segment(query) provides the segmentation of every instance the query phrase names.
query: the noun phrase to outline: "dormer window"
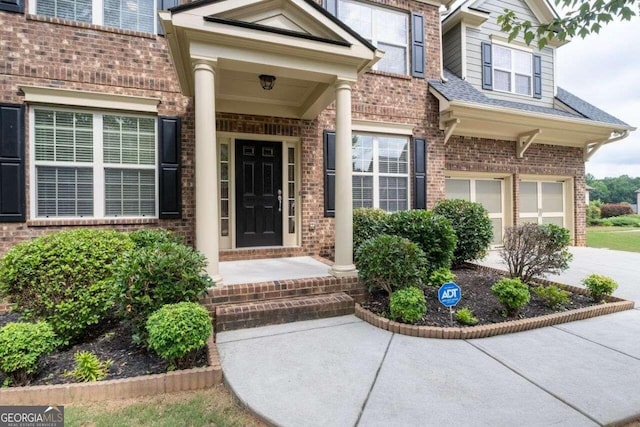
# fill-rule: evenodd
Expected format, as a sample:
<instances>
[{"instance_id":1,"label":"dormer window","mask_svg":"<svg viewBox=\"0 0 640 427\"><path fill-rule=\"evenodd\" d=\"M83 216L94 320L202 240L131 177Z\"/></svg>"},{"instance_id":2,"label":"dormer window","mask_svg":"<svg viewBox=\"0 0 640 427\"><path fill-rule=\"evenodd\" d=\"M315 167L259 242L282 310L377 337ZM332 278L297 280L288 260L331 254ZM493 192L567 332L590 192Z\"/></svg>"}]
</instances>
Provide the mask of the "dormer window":
<instances>
[{"instance_id":1,"label":"dormer window","mask_svg":"<svg viewBox=\"0 0 640 427\"><path fill-rule=\"evenodd\" d=\"M532 79L533 75L532 64L532 54L525 51L506 47L499 45L493 44L493 89L497 91L509 92L527 96L532 96Z\"/></svg>"}]
</instances>

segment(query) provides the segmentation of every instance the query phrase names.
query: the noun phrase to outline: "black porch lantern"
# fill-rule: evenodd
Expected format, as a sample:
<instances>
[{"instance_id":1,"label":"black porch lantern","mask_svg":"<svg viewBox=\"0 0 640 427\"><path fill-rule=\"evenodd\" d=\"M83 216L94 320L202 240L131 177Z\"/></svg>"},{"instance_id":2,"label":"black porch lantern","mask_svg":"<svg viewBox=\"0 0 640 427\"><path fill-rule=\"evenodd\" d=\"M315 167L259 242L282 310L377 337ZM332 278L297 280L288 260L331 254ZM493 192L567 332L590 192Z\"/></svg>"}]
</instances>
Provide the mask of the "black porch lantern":
<instances>
[{"instance_id":1,"label":"black porch lantern","mask_svg":"<svg viewBox=\"0 0 640 427\"><path fill-rule=\"evenodd\" d=\"M271 90L273 89L276 78L275 76L267 75L263 74L259 76L259 78L261 86L264 90Z\"/></svg>"}]
</instances>

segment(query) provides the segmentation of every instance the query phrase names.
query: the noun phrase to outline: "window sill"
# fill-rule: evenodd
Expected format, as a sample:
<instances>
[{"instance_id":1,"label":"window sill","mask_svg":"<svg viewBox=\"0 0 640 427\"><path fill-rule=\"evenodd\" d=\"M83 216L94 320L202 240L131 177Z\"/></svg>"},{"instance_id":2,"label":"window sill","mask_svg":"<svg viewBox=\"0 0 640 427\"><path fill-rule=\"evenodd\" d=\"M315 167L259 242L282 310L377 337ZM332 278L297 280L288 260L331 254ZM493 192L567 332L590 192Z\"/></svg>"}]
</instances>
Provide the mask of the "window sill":
<instances>
[{"instance_id":1,"label":"window sill","mask_svg":"<svg viewBox=\"0 0 640 427\"><path fill-rule=\"evenodd\" d=\"M159 218L113 218L103 219L89 218L85 219L79 218L72 218L60 219L52 218L50 219L33 219L27 221L27 227L46 227L69 226L90 226L113 225L132 225L155 224L159 223Z\"/></svg>"},{"instance_id":2,"label":"window sill","mask_svg":"<svg viewBox=\"0 0 640 427\"><path fill-rule=\"evenodd\" d=\"M370 74L382 76L395 78L405 80L412 80L413 77L409 75L393 73L383 71L375 70L371 70L366 73Z\"/></svg>"},{"instance_id":3,"label":"window sill","mask_svg":"<svg viewBox=\"0 0 640 427\"><path fill-rule=\"evenodd\" d=\"M73 27L82 28L106 32L151 39L156 39L156 34L149 33L118 28L114 27L110 27L83 22L53 17L31 14L27 14L25 19L33 21L50 23Z\"/></svg>"}]
</instances>

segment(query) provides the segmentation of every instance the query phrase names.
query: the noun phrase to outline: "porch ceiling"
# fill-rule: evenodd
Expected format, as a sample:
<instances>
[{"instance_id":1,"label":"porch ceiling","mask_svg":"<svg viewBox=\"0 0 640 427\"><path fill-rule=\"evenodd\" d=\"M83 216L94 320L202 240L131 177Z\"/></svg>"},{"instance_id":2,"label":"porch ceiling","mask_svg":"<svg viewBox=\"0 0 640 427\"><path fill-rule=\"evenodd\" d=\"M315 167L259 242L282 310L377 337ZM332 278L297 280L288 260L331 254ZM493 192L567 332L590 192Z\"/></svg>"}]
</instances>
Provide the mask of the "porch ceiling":
<instances>
[{"instance_id":1,"label":"porch ceiling","mask_svg":"<svg viewBox=\"0 0 640 427\"><path fill-rule=\"evenodd\" d=\"M194 96L193 63L206 62L214 67L216 75L216 111L311 119L335 99L333 83L339 80L354 81L380 59L383 54L310 0L223 0L219 1L202 1L175 8L168 12L161 12L160 16L183 93L189 96ZM258 77L261 73L276 77L274 88L268 91L262 89Z\"/></svg>"}]
</instances>

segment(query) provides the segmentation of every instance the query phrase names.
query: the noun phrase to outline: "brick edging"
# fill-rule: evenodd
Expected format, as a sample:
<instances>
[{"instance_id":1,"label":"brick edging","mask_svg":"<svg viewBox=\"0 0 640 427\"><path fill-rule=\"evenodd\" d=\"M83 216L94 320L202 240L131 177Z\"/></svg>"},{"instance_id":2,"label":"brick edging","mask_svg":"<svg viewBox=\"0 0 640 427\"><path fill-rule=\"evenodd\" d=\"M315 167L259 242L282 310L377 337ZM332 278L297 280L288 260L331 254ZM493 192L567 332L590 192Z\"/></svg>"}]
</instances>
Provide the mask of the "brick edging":
<instances>
[{"instance_id":1,"label":"brick edging","mask_svg":"<svg viewBox=\"0 0 640 427\"><path fill-rule=\"evenodd\" d=\"M605 298L606 303L537 317L503 322L487 325L464 327L449 327L419 326L404 324L381 317L357 304L355 308L355 315L364 321L382 329L395 333L416 337L446 339L471 339L482 338L518 332L575 321L632 309L636 303L618 297L610 296ZM543 279L535 281L547 285L554 285L574 293L585 295L589 295L589 290L580 287L562 284ZM472 265L480 269L504 273L504 271L490 267Z\"/></svg>"},{"instance_id":2,"label":"brick edging","mask_svg":"<svg viewBox=\"0 0 640 427\"><path fill-rule=\"evenodd\" d=\"M140 376L121 379L82 383L61 384L41 386L30 386L0 389L0 402L5 405L62 405L71 403L90 402L151 396L174 392L205 389L222 383L222 371L213 333L207 341L207 357L209 366L158 374Z\"/></svg>"}]
</instances>

